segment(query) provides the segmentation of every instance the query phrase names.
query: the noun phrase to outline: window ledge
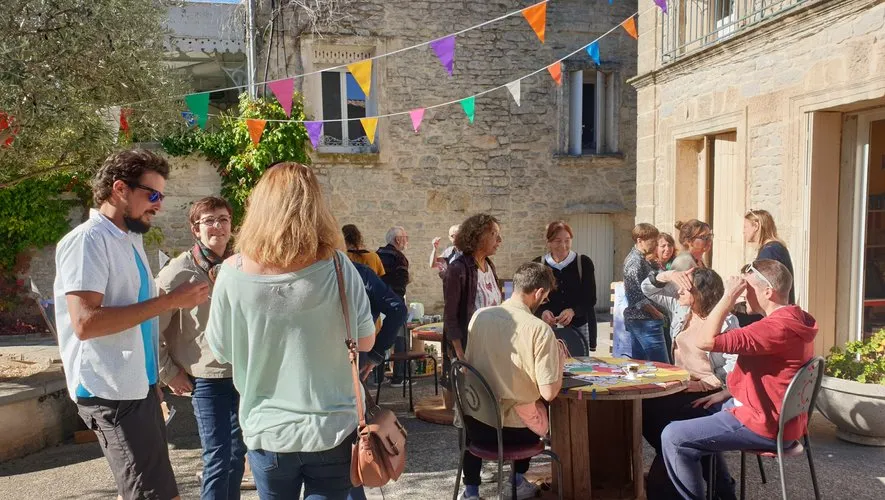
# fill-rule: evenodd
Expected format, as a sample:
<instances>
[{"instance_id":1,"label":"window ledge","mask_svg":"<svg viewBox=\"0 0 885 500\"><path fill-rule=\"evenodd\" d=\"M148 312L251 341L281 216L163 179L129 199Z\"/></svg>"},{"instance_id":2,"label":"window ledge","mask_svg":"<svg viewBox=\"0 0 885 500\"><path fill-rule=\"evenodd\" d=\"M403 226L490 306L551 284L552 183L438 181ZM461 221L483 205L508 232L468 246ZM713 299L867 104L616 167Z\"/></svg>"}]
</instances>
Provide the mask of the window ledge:
<instances>
[{"instance_id":1,"label":"window ledge","mask_svg":"<svg viewBox=\"0 0 885 500\"><path fill-rule=\"evenodd\" d=\"M561 166L568 167L600 167L623 166L625 161L623 153L610 153L608 154L586 154L580 155L558 154L553 155L554 160Z\"/></svg>"},{"instance_id":2,"label":"window ledge","mask_svg":"<svg viewBox=\"0 0 885 500\"><path fill-rule=\"evenodd\" d=\"M312 156L313 163L325 165L334 164L360 165L368 167L377 166L381 164L381 156L379 152L371 153L333 153L315 152Z\"/></svg>"}]
</instances>

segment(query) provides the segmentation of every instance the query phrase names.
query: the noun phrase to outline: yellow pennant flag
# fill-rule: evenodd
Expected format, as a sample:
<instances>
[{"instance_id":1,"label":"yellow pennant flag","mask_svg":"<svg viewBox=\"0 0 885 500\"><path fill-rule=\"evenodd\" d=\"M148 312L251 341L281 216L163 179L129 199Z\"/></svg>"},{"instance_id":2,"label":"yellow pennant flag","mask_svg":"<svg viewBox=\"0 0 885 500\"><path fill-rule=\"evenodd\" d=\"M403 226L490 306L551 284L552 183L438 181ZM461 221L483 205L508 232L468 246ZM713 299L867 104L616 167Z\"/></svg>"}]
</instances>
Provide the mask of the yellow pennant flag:
<instances>
[{"instance_id":1,"label":"yellow pennant flag","mask_svg":"<svg viewBox=\"0 0 885 500\"><path fill-rule=\"evenodd\" d=\"M370 94L371 86L372 60L370 59L348 65L347 68L363 91L367 98Z\"/></svg>"},{"instance_id":2,"label":"yellow pennant flag","mask_svg":"<svg viewBox=\"0 0 885 500\"><path fill-rule=\"evenodd\" d=\"M636 23L633 16L622 23L621 25L630 36L635 39L638 39L638 35Z\"/></svg>"},{"instance_id":3,"label":"yellow pennant flag","mask_svg":"<svg viewBox=\"0 0 885 500\"><path fill-rule=\"evenodd\" d=\"M360 121L367 135L370 144L374 144L378 119L379 118L361 118Z\"/></svg>"},{"instance_id":4,"label":"yellow pennant flag","mask_svg":"<svg viewBox=\"0 0 885 500\"><path fill-rule=\"evenodd\" d=\"M526 8L521 11L527 22L532 28L542 43L544 43L545 39L546 15L547 2L542 2Z\"/></svg>"}]
</instances>

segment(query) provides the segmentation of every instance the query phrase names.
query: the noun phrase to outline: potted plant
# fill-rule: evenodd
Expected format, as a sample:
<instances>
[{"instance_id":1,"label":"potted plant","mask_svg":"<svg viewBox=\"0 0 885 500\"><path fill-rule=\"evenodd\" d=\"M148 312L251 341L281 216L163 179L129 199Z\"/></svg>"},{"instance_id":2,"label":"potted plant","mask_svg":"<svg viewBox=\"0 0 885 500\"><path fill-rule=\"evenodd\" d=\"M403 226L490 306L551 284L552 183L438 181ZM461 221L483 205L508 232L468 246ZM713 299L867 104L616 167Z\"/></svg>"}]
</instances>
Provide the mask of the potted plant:
<instances>
[{"instance_id":1,"label":"potted plant","mask_svg":"<svg viewBox=\"0 0 885 500\"><path fill-rule=\"evenodd\" d=\"M864 341L849 342L844 349L833 347L827 358L826 372L817 401L817 407L822 414L837 426L837 436L841 439L855 443L874 446L885 446L885 330L881 330L872 337Z\"/></svg>"}]
</instances>

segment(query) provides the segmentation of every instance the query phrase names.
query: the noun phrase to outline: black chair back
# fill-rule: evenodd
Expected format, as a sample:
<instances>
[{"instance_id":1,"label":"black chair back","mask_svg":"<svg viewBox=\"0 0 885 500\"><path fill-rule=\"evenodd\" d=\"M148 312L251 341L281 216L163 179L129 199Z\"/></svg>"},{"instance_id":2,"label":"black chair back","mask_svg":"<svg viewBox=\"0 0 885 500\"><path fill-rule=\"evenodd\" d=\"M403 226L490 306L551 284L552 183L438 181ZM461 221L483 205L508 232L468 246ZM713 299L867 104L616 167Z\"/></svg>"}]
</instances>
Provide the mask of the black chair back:
<instances>
[{"instance_id":1,"label":"black chair back","mask_svg":"<svg viewBox=\"0 0 885 500\"><path fill-rule=\"evenodd\" d=\"M565 326L567 327L556 328L553 330L556 338L563 341L568 349L570 354L574 357L581 356L589 356L589 350L585 343L583 336L574 328Z\"/></svg>"}]
</instances>

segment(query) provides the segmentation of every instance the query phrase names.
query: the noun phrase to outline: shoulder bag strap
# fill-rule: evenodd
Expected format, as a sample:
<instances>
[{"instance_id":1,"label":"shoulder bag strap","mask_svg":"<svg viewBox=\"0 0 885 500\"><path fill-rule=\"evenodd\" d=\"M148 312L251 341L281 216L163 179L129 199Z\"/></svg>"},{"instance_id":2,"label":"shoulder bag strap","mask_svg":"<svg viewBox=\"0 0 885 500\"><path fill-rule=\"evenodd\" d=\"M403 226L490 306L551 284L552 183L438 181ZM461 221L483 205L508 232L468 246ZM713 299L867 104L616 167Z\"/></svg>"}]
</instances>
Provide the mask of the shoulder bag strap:
<instances>
[{"instance_id":1,"label":"shoulder bag strap","mask_svg":"<svg viewBox=\"0 0 885 500\"><path fill-rule=\"evenodd\" d=\"M582 268L582 256L581 254L577 254L577 264L578 268L579 280L580 284L583 285Z\"/></svg>"},{"instance_id":2,"label":"shoulder bag strap","mask_svg":"<svg viewBox=\"0 0 885 500\"><path fill-rule=\"evenodd\" d=\"M346 330L345 344L348 349L358 416L360 427L364 427L366 424L362 398L361 383L359 379L358 364L357 344L354 338L352 337L348 303L347 303L342 269L338 252L336 250L333 258L337 280L337 285L343 313Z\"/></svg>"}]
</instances>

